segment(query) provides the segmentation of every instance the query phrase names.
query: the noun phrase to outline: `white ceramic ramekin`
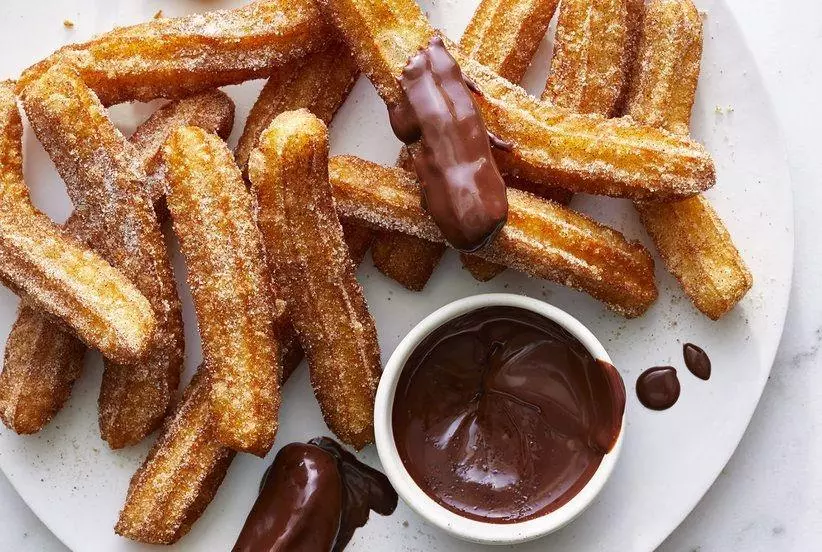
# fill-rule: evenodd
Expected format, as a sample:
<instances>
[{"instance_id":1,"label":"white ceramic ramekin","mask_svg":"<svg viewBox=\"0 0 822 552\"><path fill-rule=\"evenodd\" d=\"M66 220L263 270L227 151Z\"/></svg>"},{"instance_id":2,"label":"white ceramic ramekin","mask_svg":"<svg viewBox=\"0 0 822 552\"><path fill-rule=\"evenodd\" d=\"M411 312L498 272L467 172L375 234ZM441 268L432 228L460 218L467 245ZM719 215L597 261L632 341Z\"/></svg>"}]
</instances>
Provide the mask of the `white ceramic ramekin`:
<instances>
[{"instance_id":1,"label":"white ceramic ramekin","mask_svg":"<svg viewBox=\"0 0 822 552\"><path fill-rule=\"evenodd\" d=\"M416 512L430 523L459 538L476 543L504 545L528 541L550 534L572 521L590 505L605 484L612 472L620 452L624 435L625 422L624 418L616 444L604 458L591 479L575 497L557 509L534 519L515 523L491 523L465 518L440 505L419 488L405 468L397 450L392 427L392 410L398 380L409 355L428 334L451 319L479 308L493 306L511 306L533 311L557 323L578 339L596 359L611 363L610 357L595 336L575 318L558 308L533 298L511 294L482 294L455 301L435 311L417 324L402 341L391 356L383 372L376 396L375 411L375 435L378 452L384 471L401 498Z\"/></svg>"}]
</instances>

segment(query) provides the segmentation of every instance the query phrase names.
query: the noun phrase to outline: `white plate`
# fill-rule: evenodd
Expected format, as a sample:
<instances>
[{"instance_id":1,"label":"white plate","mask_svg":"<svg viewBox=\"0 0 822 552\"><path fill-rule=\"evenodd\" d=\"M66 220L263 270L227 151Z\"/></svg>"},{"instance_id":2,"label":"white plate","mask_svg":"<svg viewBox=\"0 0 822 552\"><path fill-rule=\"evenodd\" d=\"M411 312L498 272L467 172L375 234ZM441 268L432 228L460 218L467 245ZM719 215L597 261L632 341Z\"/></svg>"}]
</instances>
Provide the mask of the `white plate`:
<instances>
[{"instance_id":1,"label":"white plate","mask_svg":"<svg viewBox=\"0 0 822 552\"><path fill-rule=\"evenodd\" d=\"M575 315L597 335L609 351L631 390L641 370L660 363L682 367L681 346L687 340L703 346L713 359L714 373L710 382L702 382L681 368L682 396L675 408L662 413L645 410L629 392L627 433L622 459L598 501L577 522L545 540L521 546L521 550L652 550L682 521L715 479L740 440L767 379L782 330L790 288L793 248L793 219L788 173L776 121L756 66L728 9L721 0L702 0L698 5L706 12L705 55L692 132L715 155L719 185L709 193L754 272L755 286L738 308L717 324L698 315L659 264L660 300L645 317L629 322L610 314L586 296L510 272L485 286L474 282L451 253L422 294L412 294L387 280L365 263L360 275L379 329L384 360L407 330L432 310L452 300L478 292L507 291L542 297ZM101 362L92 361L67 406L46 430L34 437L19 437L3 428L0 437L0 466L35 513L75 552L150 550L115 536L112 530L130 478L145 454L149 443L121 452L110 452L98 437L96 407ZM11 76L60 45L123 24L149 19L160 7L169 16L238 2L73 0L63 1L4 0L0 37L0 75ZM194 529L174 550L229 550L253 501L261 474L269 462L242 455L235 462L218 495ZM332 146L336 152L348 152L390 164L399 148L388 127L385 109L366 80L361 81L333 125ZM391 518L374 517L353 539L350 550L475 550L476 546L455 541L421 521L402 504ZM287 385L277 446L327 433L302 368ZM69 210L63 187L31 133L26 136L26 172L37 203L61 221ZM477 0L422 1L433 22L457 37L470 17ZM619 226L630 237L643 236L626 202L586 199L577 205ZM260 82L229 88L238 105L235 138ZM187 326L189 374L201 357L188 294L184 294ZM0 293L0 339L4 339L15 317L16 298L4 289ZM122 106L113 111L126 132L150 112L146 106ZM547 41L529 81L537 91L544 74L550 46ZM368 462L378 463L373 446L362 455ZM63 29L63 19L74 20L74 30ZM174 268L183 269L178 256Z\"/></svg>"}]
</instances>

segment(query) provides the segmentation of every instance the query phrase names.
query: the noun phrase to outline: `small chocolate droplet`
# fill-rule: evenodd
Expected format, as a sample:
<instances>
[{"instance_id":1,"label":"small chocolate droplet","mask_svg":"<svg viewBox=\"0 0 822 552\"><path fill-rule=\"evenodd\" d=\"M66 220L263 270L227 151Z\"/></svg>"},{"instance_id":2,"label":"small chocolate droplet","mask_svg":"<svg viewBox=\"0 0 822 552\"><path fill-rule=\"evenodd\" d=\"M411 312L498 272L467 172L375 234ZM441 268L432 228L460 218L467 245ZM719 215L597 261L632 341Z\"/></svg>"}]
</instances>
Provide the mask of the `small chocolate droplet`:
<instances>
[{"instance_id":1,"label":"small chocolate droplet","mask_svg":"<svg viewBox=\"0 0 822 552\"><path fill-rule=\"evenodd\" d=\"M711 363L710 359L705 351L699 347L691 343L686 343L683 347L683 352L685 363L690 372L702 380L709 380L711 373Z\"/></svg>"},{"instance_id":2,"label":"small chocolate droplet","mask_svg":"<svg viewBox=\"0 0 822 552\"><path fill-rule=\"evenodd\" d=\"M641 403L646 407L653 410L665 410L673 406L679 398L681 389L675 368L667 366L649 368L639 376L636 386L637 395Z\"/></svg>"}]
</instances>

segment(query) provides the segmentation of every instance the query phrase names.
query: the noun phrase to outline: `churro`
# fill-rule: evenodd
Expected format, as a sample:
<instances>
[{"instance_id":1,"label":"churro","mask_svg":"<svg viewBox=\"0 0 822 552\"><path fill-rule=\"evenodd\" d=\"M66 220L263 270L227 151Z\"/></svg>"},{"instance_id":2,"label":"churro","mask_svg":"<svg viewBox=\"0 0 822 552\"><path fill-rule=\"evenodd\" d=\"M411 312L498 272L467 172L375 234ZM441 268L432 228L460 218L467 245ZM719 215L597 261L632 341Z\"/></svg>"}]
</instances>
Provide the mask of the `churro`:
<instances>
[{"instance_id":1,"label":"churro","mask_svg":"<svg viewBox=\"0 0 822 552\"><path fill-rule=\"evenodd\" d=\"M544 100L576 112L612 116L617 112L619 103L624 97L635 54L638 31L636 19L641 9L640 0L565 0L560 6L550 75L543 96ZM560 188L548 188L534 184L522 178L508 177L507 185L567 204L571 201L571 194ZM470 259L463 253L463 264L478 281L489 281L505 268L500 265L494 265L477 258Z\"/></svg>"},{"instance_id":2,"label":"churro","mask_svg":"<svg viewBox=\"0 0 822 552\"><path fill-rule=\"evenodd\" d=\"M233 449L264 456L271 446L276 433L279 404L280 353L276 335L274 301L260 233L254 219L253 202L231 153L219 137L194 127L184 127L173 132L163 149L168 187L167 203L186 264L206 360L212 375L212 404L216 435L220 442Z\"/></svg>"},{"instance_id":3,"label":"churro","mask_svg":"<svg viewBox=\"0 0 822 552\"><path fill-rule=\"evenodd\" d=\"M558 3L553 0L483 0L477 8L460 41L460 49L467 56L477 60L507 79L517 82L522 78L546 31ZM372 253L375 266L383 273L410 290L419 291L423 289L440 260L446 248L441 244L428 242L400 233L381 233L375 241ZM404 147L397 165L408 170L414 170L407 151ZM487 265L486 261L478 260L474 264L481 263Z\"/></svg>"},{"instance_id":4,"label":"churro","mask_svg":"<svg viewBox=\"0 0 822 552\"><path fill-rule=\"evenodd\" d=\"M638 243L628 241L619 233L563 206L514 189L508 189L509 211L508 221L495 240L479 253L482 258L520 270L532 276L563 284L587 293L606 304L611 310L629 317L642 315L657 297L651 255ZM374 227L407 233L429 241L445 242L443 236L422 206L420 189L413 175L400 169L391 169L353 157L333 157L329 164L329 174L338 213Z\"/></svg>"},{"instance_id":5,"label":"churro","mask_svg":"<svg viewBox=\"0 0 822 552\"><path fill-rule=\"evenodd\" d=\"M328 125L334 115L347 97L359 73L358 69L346 47L339 43L334 43L324 50L289 63L273 73L264 87L250 112L235 152L237 163L244 175L247 174L248 158L263 131L269 126L276 116L283 112L303 108L308 109Z\"/></svg>"},{"instance_id":6,"label":"churro","mask_svg":"<svg viewBox=\"0 0 822 552\"><path fill-rule=\"evenodd\" d=\"M0 281L33 305L66 324L86 343L99 349L111 357L125 361L137 359L146 353L157 323L148 301L124 275L99 256L65 234L50 220L32 206L23 175L22 124L11 82L2 82L0 86L0 195Z\"/></svg>"},{"instance_id":7,"label":"churro","mask_svg":"<svg viewBox=\"0 0 822 552\"><path fill-rule=\"evenodd\" d=\"M715 321L733 308L752 286L752 276L721 219L705 197L700 195L683 201L660 204L635 203L643 224L654 242L669 271L675 276L696 308ZM691 0L652 0L647 6L639 55L638 72L635 77L627 112L637 120L662 127L677 133L687 133L699 75L699 67L702 49L702 21Z\"/></svg>"},{"instance_id":8,"label":"churro","mask_svg":"<svg viewBox=\"0 0 822 552\"><path fill-rule=\"evenodd\" d=\"M280 287L288 292L288 311L309 361L311 382L327 424L339 438L358 449L373 441L373 412L375 392L381 369L376 329L355 274L355 267L348 254L328 181L328 147L326 126L304 109L279 115L261 137L257 149L252 152L249 164L249 175L257 195L260 226L265 236L268 258Z\"/></svg>"},{"instance_id":9,"label":"churro","mask_svg":"<svg viewBox=\"0 0 822 552\"><path fill-rule=\"evenodd\" d=\"M40 431L54 416L68 398L74 383L81 373L86 348L81 341L53 319L25 301L20 306L17 319L7 339L3 371L0 375L0 416L6 426L19 434L31 434Z\"/></svg>"},{"instance_id":10,"label":"churro","mask_svg":"<svg viewBox=\"0 0 822 552\"><path fill-rule=\"evenodd\" d=\"M50 316L28 304L23 303L6 342L3 373L0 377L0 410L8 413L5 417L8 426L18 433L34 433L41 430L61 408L70 394L73 383L80 373L86 348L81 341ZM164 194L162 170L157 161L159 149L167 136L174 128L188 124L201 127L227 137L233 122L234 106L230 98L220 91L210 91L184 99L170 102L153 113L132 135L129 140L135 147L137 160L149 176L147 187L157 209L157 199ZM65 226L65 232L81 240L83 232L83 218L72 216Z\"/></svg>"},{"instance_id":11,"label":"churro","mask_svg":"<svg viewBox=\"0 0 822 552\"><path fill-rule=\"evenodd\" d=\"M236 9L216 11L176 18L155 19L145 23L115 29L85 43L66 46L24 72L18 84L18 93L38 79L52 66L62 62L76 67L83 79L106 105L132 101L146 101L156 98L180 98L202 91L269 75L280 65L322 48L330 35L312 0L258 0Z\"/></svg>"},{"instance_id":12,"label":"churro","mask_svg":"<svg viewBox=\"0 0 822 552\"><path fill-rule=\"evenodd\" d=\"M702 146L687 138L637 124L629 119L606 119L597 116L576 114L530 98L521 88L508 82L477 62L462 56L454 46L450 51L460 64L464 73L480 91L474 98L489 131L511 146L511 151L497 150L497 161L504 170L543 185L564 187L572 191L656 201L684 198L709 188L715 181L715 170L711 158ZM427 45L435 33L414 0L380 0L366 3L353 0L320 0L319 4L344 37L360 67L369 77L388 106L395 107L405 100L398 80L410 58ZM382 40L391 35L392 41Z\"/></svg>"},{"instance_id":13,"label":"churro","mask_svg":"<svg viewBox=\"0 0 822 552\"><path fill-rule=\"evenodd\" d=\"M119 363L107 360L100 393L100 427L102 436L112 448L119 448L139 442L160 425L176 393L183 361L184 344L180 303L164 240L152 203L144 186L146 175L138 163L134 149L109 120L102 105L73 69L64 65L55 65L27 88L22 100L32 127L66 183L69 195L75 207L75 217L82 221L84 237L92 247L130 278L150 302L159 322L147 357L138 363Z\"/></svg>"},{"instance_id":14,"label":"churro","mask_svg":"<svg viewBox=\"0 0 822 552\"><path fill-rule=\"evenodd\" d=\"M629 63L629 40L635 39L629 34L627 0L563 0L559 12L551 70L543 97L555 105L580 113L591 113L612 116L625 85Z\"/></svg>"},{"instance_id":15,"label":"churro","mask_svg":"<svg viewBox=\"0 0 822 552\"><path fill-rule=\"evenodd\" d=\"M213 498L222 482L235 455L234 451L220 444L214 432L211 421L210 375L205 365L200 367L185 392L181 402L172 416L165 423L160 435L143 463L131 479L126 500L115 528L117 534L138 541L151 544L172 544L187 534Z\"/></svg>"},{"instance_id":16,"label":"churro","mask_svg":"<svg viewBox=\"0 0 822 552\"><path fill-rule=\"evenodd\" d=\"M195 126L218 135L224 140L228 138L233 127L235 106L232 100L221 90L210 90L189 97L169 102L156 110L151 116L136 129L129 139L136 152L136 158L148 176L148 193L155 204L165 193L161 149L166 140L174 129L185 126Z\"/></svg>"}]
</instances>

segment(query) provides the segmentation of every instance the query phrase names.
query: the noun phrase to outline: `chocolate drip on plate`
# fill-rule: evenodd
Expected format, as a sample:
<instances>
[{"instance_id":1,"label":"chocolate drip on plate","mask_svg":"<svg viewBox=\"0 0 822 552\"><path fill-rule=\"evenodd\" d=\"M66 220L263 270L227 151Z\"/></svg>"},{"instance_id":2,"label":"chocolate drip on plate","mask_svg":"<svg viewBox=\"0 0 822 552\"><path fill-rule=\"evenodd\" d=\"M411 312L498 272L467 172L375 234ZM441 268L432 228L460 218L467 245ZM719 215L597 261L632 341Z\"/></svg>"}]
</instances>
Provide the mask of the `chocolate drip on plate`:
<instances>
[{"instance_id":1,"label":"chocolate drip on plate","mask_svg":"<svg viewBox=\"0 0 822 552\"><path fill-rule=\"evenodd\" d=\"M637 395L641 403L648 408L654 410L665 410L673 406L679 398L681 389L675 368L668 366L650 368L642 373L637 381L636 388Z\"/></svg>"},{"instance_id":2,"label":"chocolate drip on plate","mask_svg":"<svg viewBox=\"0 0 822 552\"><path fill-rule=\"evenodd\" d=\"M703 380L709 380L711 373L711 363L710 359L705 351L699 347L690 343L683 345L683 354L686 366L692 374Z\"/></svg>"}]
</instances>

